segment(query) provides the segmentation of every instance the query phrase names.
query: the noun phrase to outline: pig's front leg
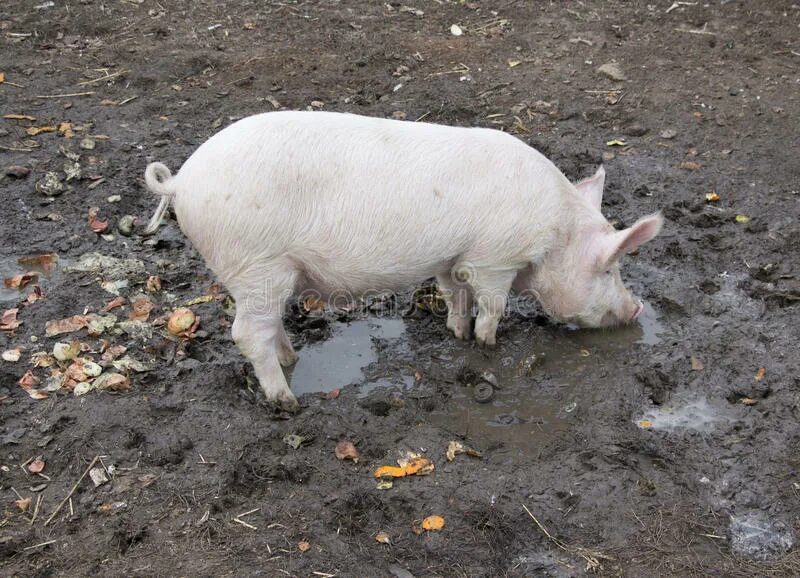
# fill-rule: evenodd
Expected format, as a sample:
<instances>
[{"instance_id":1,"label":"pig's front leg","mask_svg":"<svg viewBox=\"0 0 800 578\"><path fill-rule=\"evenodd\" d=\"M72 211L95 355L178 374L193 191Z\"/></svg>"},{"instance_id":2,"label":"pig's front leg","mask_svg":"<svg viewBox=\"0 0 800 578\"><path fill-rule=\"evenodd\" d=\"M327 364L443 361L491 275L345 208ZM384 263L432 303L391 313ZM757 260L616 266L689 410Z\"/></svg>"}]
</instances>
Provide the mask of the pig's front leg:
<instances>
[{"instance_id":1,"label":"pig's front leg","mask_svg":"<svg viewBox=\"0 0 800 578\"><path fill-rule=\"evenodd\" d=\"M282 322L280 325L278 337L278 358L281 365L285 367L291 366L297 362L298 357L293 347L290 339Z\"/></svg>"},{"instance_id":2,"label":"pig's front leg","mask_svg":"<svg viewBox=\"0 0 800 578\"><path fill-rule=\"evenodd\" d=\"M470 282L478 307L478 313L475 324L475 338L479 344L488 347L494 347L496 343L496 332L499 321L504 313L511 285L517 273L517 270L495 270L479 268L475 270Z\"/></svg>"},{"instance_id":3,"label":"pig's front leg","mask_svg":"<svg viewBox=\"0 0 800 578\"><path fill-rule=\"evenodd\" d=\"M471 334L472 322L472 297L469 285L455 281L449 271L448 273L436 276L437 284L448 309L447 328L452 331L457 339L468 340Z\"/></svg>"},{"instance_id":4,"label":"pig's front leg","mask_svg":"<svg viewBox=\"0 0 800 578\"><path fill-rule=\"evenodd\" d=\"M285 333L280 316L270 315L255 315L249 314L245 311L238 311L232 326L232 336L238 347L251 363L267 400L277 402L287 410L294 411L298 409L299 405L295 397L290 390L282 370L280 360L281 335Z\"/></svg>"}]
</instances>

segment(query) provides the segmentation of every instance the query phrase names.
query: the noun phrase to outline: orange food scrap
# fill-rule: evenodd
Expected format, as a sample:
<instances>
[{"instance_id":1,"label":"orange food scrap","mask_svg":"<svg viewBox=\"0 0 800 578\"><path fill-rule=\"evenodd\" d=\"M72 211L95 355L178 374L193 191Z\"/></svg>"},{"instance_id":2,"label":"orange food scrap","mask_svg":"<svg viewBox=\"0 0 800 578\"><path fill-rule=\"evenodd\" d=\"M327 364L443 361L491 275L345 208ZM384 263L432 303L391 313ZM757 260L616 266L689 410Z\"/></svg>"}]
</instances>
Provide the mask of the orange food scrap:
<instances>
[{"instance_id":1,"label":"orange food scrap","mask_svg":"<svg viewBox=\"0 0 800 578\"><path fill-rule=\"evenodd\" d=\"M436 515L432 515L425 518L422 522L422 529L429 531L438 531L442 529L445 524L445 520L440 516Z\"/></svg>"},{"instance_id":2,"label":"orange food scrap","mask_svg":"<svg viewBox=\"0 0 800 578\"><path fill-rule=\"evenodd\" d=\"M757 381L761 381L765 377L765 373L766 371L764 367L760 367L762 368L759 368L753 378Z\"/></svg>"}]
</instances>

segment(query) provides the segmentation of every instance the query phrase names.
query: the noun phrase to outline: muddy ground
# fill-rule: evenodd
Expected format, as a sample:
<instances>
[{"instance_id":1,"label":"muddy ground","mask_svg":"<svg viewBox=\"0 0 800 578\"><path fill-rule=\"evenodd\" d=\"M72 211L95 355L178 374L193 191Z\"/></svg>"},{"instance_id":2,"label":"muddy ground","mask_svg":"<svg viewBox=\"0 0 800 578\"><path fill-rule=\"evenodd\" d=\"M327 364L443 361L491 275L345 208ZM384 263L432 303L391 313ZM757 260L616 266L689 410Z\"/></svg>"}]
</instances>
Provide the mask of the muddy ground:
<instances>
[{"instance_id":1,"label":"muddy ground","mask_svg":"<svg viewBox=\"0 0 800 578\"><path fill-rule=\"evenodd\" d=\"M288 2L5 1L0 18L1 113L34 117L0 120L0 243L4 278L25 272L20 256L56 252L59 265L38 280L44 298L20 305L34 289L4 290L1 310L18 308L19 328L0 332L0 350L22 349L19 361L1 361L0 566L4 575L510 576L651 575L798 575L800 560L793 548L800 520L798 354L799 167L800 6L791 2L435 2ZM302 394L300 415L283 415L264 403L251 371L229 337L229 301L211 291L214 279L171 219L154 239L119 233L123 215L148 218L156 201L142 190L145 164L158 159L175 170L211 133L243 116L276 108L310 108L507 130L544 152L573 180L591 174L602 161L608 173L604 212L621 226L657 209L666 216L665 232L624 264L624 277L649 304L641 327L609 332L573 331L548 321L534 304L517 302L500 326L498 349L490 354L452 339L430 296L407 293L354 310L310 315L295 305L287 323L300 355L293 387ZM34 400L29 391L45 389L52 368L32 367L31 356L77 338L84 346L83 357L99 362L104 345L121 345L150 371L121 370L131 381L127 392L92 391L77 397L65 387ZM115 297L107 289L119 291L126 303L112 312L123 322L143 293L155 304L149 323L199 295L216 298L190 307L202 319L193 339L175 339L157 324L149 337L109 328L97 338L82 330L47 338L45 322L99 311ZM433 460L434 473L396 480L392 489L378 490L372 472L410 450ZM139 271L66 272L91 252L142 262ZM488 405L472 399L481 372L489 370L501 385ZM96 487L87 476L71 491L97 455L111 481ZM333 450L339 440L354 442L360 462L338 461ZM483 454L445 459L448 442L458 440ZM434 513L446 519L442 531L415 533L414 527ZM26 390L17 383L29 368L42 383ZM291 433L304 438L298 450L283 441Z\"/></svg>"}]
</instances>

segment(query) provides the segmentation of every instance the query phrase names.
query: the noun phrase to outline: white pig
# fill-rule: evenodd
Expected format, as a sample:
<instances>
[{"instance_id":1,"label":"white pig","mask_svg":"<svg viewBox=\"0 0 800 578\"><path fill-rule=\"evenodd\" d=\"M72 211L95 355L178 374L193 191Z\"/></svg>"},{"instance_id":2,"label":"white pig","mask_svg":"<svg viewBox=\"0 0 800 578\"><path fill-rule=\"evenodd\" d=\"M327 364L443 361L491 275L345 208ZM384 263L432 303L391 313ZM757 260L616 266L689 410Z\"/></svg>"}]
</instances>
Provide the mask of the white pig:
<instances>
[{"instance_id":1,"label":"white pig","mask_svg":"<svg viewBox=\"0 0 800 578\"><path fill-rule=\"evenodd\" d=\"M619 273L619 257L658 235L663 220L657 214L642 218L630 228L616 232L600 212L605 173L602 167L590 178L573 185L547 158L515 137L493 129L452 127L325 112L273 112L244 118L211 137L185 162L175 177L162 163L150 163L145 172L147 188L163 197L145 232L155 232L171 201L181 228L238 304L231 336L252 364L267 399L294 408L298 405L281 370L298 359L281 320L287 298L312 289L324 298L336 292L352 295L403 288L435 276L448 306L447 326L459 339L470 338L474 302L478 305L473 334L480 345L491 346L511 288L532 293L553 318L593 328L633 322L643 308L624 286Z\"/></svg>"}]
</instances>

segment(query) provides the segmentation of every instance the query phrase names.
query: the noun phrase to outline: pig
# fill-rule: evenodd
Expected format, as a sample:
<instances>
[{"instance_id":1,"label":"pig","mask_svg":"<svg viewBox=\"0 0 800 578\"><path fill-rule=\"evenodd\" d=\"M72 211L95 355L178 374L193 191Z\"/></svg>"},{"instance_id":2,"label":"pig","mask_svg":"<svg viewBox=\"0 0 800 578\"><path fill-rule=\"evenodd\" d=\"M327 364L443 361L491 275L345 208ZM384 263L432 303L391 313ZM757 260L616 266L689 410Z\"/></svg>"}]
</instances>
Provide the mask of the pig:
<instances>
[{"instance_id":1,"label":"pig","mask_svg":"<svg viewBox=\"0 0 800 578\"><path fill-rule=\"evenodd\" d=\"M172 202L178 225L237 303L231 337L251 364L267 399L291 410L298 407L281 369L298 360L281 318L288 298L312 292L321 298L402 289L434 276L448 308L446 325L459 340L473 337L482 346L492 347L511 289L533 295L552 318L585 327L605 327L634 322L644 305L623 286L618 260L658 234L663 222L658 213L641 218L625 230L615 230L600 212L605 175L602 165L591 178L573 184L542 154L512 135L497 130L400 121L333 112L277 111L251 116L233 123L202 144L173 176L165 165L154 161L145 168L145 183L161 200L144 233L154 233ZM473 329L473 307L478 309Z\"/></svg>"}]
</instances>

